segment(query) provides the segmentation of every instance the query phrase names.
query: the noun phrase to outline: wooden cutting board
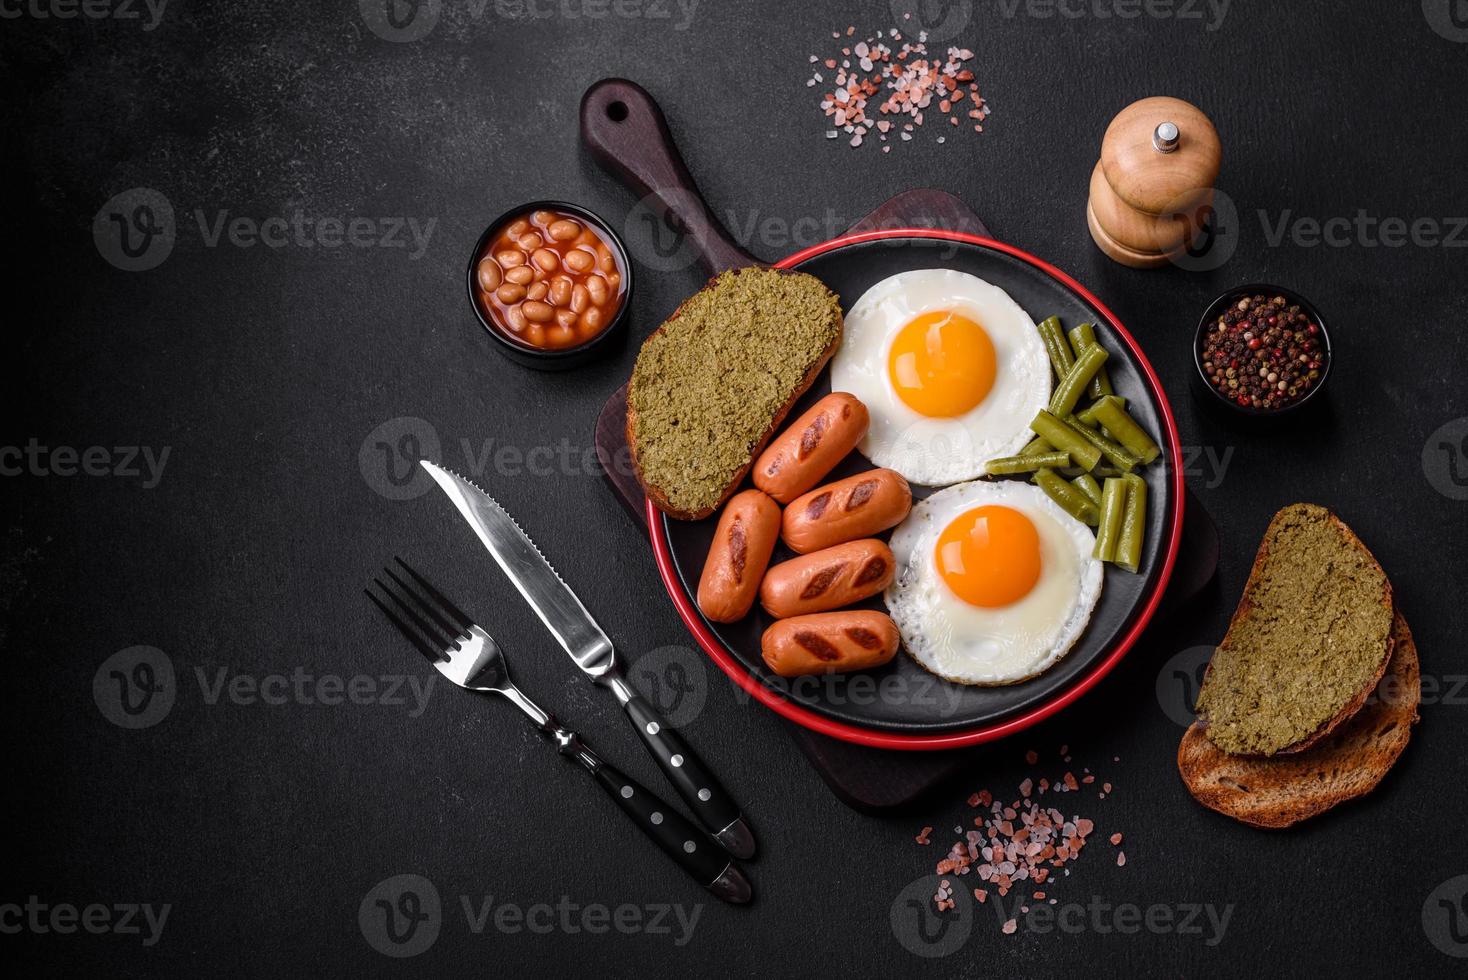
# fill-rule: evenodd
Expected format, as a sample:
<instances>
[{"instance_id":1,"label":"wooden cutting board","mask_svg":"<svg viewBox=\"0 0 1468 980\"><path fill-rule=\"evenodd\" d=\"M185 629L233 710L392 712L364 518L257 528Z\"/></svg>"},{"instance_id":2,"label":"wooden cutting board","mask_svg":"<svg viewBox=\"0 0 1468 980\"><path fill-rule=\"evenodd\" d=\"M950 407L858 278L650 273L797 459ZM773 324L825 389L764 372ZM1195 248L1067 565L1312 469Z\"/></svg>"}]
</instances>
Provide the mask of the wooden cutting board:
<instances>
[{"instance_id":1,"label":"wooden cutting board","mask_svg":"<svg viewBox=\"0 0 1468 980\"><path fill-rule=\"evenodd\" d=\"M931 752L899 752L870 748L821 735L781 718L780 722L836 796L851 807L869 813L908 807L955 775L970 769L981 747ZM852 226L848 233L905 227L937 228L993 237L980 218L956 196L940 190L921 189L898 194ZM624 462L628 452L625 436L626 385L611 395L596 421L595 446L604 476L613 492L639 526L645 527L645 493ZM1173 604L1197 594L1212 578L1217 566L1218 544L1216 527L1191 492L1186 503L1183 539L1165 602Z\"/></svg>"}]
</instances>

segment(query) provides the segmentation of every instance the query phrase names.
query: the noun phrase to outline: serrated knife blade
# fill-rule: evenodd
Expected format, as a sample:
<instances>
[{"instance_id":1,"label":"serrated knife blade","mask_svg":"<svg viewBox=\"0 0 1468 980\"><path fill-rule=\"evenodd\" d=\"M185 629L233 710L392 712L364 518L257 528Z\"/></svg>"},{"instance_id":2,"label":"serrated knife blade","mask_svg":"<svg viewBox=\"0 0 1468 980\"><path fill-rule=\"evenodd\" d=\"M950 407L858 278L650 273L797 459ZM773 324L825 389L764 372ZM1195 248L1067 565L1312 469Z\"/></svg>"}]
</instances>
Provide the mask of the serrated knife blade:
<instances>
[{"instance_id":1,"label":"serrated knife blade","mask_svg":"<svg viewBox=\"0 0 1468 980\"><path fill-rule=\"evenodd\" d=\"M606 635L526 533L501 505L474 483L454 472L427 460L420 460L421 464L438 484L474 531L499 566L567 653L582 671L597 680L615 669L613 646Z\"/></svg>"}]
</instances>

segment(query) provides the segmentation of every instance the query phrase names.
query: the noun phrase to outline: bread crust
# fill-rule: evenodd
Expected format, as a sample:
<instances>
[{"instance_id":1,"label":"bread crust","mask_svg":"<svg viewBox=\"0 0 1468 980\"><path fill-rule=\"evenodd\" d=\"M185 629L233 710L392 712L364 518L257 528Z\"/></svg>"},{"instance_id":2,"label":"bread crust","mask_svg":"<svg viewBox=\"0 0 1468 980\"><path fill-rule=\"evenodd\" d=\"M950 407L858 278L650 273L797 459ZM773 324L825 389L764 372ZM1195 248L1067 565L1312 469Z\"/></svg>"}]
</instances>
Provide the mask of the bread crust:
<instances>
[{"instance_id":1,"label":"bread crust","mask_svg":"<svg viewBox=\"0 0 1468 980\"><path fill-rule=\"evenodd\" d=\"M1324 517L1349 542L1353 543L1382 574L1384 585L1381 601L1390 613L1395 608L1391 584L1377 559L1353 531L1333 511L1315 504L1297 503L1282 508L1272 519L1265 533L1238 606L1230 620L1230 626L1218 648L1228 647L1236 629L1252 612L1254 595L1281 524L1290 517L1301 513ZM1309 736L1279 750L1275 755L1299 753L1307 750L1318 743L1358 711L1382 678L1392 657L1395 636L1389 635L1379 663L1369 682L1330 719ZM1194 723L1205 736L1208 728L1206 719ZM1205 673L1205 681L1212 668L1211 661Z\"/></svg>"},{"instance_id":2,"label":"bread crust","mask_svg":"<svg viewBox=\"0 0 1468 980\"><path fill-rule=\"evenodd\" d=\"M1323 740L1314 740L1312 749L1271 757L1226 755L1205 737L1203 726L1195 722L1184 735L1177 753L1178 772L1190 793L1206 807L1250 825L1268 829L1282 829L1373 791L1404 752L1420 713L1420 662L1410 629L1398 610L1394 615L1394 650L1386 676L1392 684L1379 683L1374 689L1379 696Z\"/></svg>"},{"instance_id":3,"label":"bread crust","mask_svg":"<svg viewBox=\"0 0 1468 980\"><path fill-rule=\"evenodd\" d=\"M712 505L698 510L679 509L673 506L662 489L647 479L640 463L636 435L637 413L631 403L630 392L626 416L625 435L635 475L648 497L659 510L678 520L693 521L705 519L718 511L741 486L759 456L774 437L794 407L809 390L839 348L844 332L844 322L839 324L834 338L805 375L791 397L783 404L750 452L746 461ZM688 297L647 339L659 336L676 320L696 292ZM786 275L796 275L794 271L757 266L751 267ZM721 273L711 277L698 292L711 286Z\"/></svg>"}]
</instances>

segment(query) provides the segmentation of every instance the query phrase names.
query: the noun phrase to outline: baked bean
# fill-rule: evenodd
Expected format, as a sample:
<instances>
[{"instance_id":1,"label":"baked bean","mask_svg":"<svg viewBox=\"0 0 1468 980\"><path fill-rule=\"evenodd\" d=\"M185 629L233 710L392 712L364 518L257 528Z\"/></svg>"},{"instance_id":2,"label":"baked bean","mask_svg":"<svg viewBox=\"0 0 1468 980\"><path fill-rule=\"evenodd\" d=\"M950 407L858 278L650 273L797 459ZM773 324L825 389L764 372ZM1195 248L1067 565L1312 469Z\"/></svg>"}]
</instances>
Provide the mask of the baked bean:
<instances>
[{"instance_id":1,"label":"baked bean","mask_svg":"<svg viewBox=\"0 0 1468 980\"><path fill-rule=\"evenodd\" d=\"M624 277L615 243L601 229L574 215L543 208L508 221L479 257L474 273L478 303L488 319L521 342L543 349L560 349L593 339L614 321L624 300Z\"/></svg>"},{"instance_id":2,"label":"baked bean","mask_svg":"<svg viewBox=\"0 0 1468 980\"><path fill-rule=\"evenodd\" d=\"M595 260L593 254L580 247L567 252L563 260L566 267L577 274L584 274L590 272L594 266Z\"/></svg>"},{"instance_id":3,"label":"baked bean","mask_svg":"<svg viewBox=\"0 0 1468 980\"><path fill-rule=\"evenodd\" d=\"M487 258L479 263L477 270L477 278L480 288L486 292L492 292L498 288L502 280L502 273L498 264L492 259Z\"/></svg>"}]
</instances>

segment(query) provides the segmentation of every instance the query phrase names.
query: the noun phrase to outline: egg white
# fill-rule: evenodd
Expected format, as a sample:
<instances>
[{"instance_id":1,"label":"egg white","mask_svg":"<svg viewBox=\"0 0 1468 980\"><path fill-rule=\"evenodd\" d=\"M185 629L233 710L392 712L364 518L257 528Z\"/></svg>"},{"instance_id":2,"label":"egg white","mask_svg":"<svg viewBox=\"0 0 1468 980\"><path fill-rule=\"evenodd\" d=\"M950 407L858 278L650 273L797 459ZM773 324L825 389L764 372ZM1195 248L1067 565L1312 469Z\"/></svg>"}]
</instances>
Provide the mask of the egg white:
<instances>
[{"instance_id":1,"label":"egg white","mask_svg":"<svg viewBox=\"0 0 1468 980\"><path fill-rule=\"evenodd\" d=\"M872 425L858 449L876 465L896 470L912 483L928 486L944 486L981 477L988 459L1015 454L1034 437L1027 427L1039 410L1048 406L1053 380L1047 354L1033 319L1006 291L978 277L954 270L932 269L905 272L880 281L861 296L846 316L843 340L831 363L832 390L851 392L868 407ZM929 419L903 403L890 381L888 362L892 343L903 327L922 314L941 310L954 312L980 323L994 345L997 363L995 383L987 398L962 416Z\"/></svg>"},{"instance_id":2,"label":"egg white","mask_svg":"<svg viewBox=\"0 0 1468 980\"><path fill-rule=\"evenodd\" d=\"M945 679L966 685L999 686L1014 684L1038 676L1063 658L1083 633L1102 591L1103 563L1092 557L1095 540L1092 530L1063 510L1032 484L1012 482L971 482L949 487L917 503L890 540L898 571L884 598L899 629L905 649L923 668ZM943 529L965 512L984 505L1002 505L1021 512L1031 520L1039 533L1042 567L1040 579L1028 595L1007 606L992 609L973 606L959 598L939 573L933 552Z\"/></svg>"}]
</instances>

